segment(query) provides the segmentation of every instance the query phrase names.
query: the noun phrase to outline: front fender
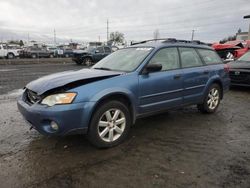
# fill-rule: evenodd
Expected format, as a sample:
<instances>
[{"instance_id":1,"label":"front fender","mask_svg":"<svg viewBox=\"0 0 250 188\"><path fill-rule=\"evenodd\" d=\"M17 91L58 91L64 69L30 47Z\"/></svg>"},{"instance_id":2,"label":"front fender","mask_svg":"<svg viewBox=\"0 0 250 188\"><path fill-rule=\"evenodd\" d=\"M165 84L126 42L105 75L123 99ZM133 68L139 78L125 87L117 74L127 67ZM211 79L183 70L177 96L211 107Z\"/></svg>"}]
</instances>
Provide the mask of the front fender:
<instances>
[{"instance_id":1,"label":"front fender","mask_svg":"<svg viewBox=\"0 0 250 188\"><path fill-rule=\"evenodd\" d=\"M131 101L129 101L132 107L133 121L134 124L136 119L137 110L136 106L138 105L137 103L136 96L129 90L125 88L115 87L113 88L111 88L103 90L92 97L90 101L96 101L96 105L98 105L98 102L101 101L106 98L111 97L115 95L122 95L129 99Z\"/></svg>"}]
</instances>

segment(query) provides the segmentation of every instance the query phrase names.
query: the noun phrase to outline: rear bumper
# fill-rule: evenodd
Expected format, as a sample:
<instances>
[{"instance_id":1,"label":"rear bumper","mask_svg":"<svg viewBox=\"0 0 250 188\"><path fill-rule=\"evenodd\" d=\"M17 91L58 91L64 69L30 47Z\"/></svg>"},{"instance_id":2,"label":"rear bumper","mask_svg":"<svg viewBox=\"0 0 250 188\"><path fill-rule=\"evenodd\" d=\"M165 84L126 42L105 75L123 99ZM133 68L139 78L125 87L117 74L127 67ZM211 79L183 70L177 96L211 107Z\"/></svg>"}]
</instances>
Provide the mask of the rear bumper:
<instances>
[{"instance_id":1,"label":"rear bumper","mask_svg":"<svg viewBox=\"0 0 250 188\"><path fill-rule=\"evenodd\" d=\"M70 134L85 133L87 132L92 108L95 105L91 102L79 103L67 105L57 105L50 107L44 105L36 104L30 106L21 99L23 98L19 98L17 102L18 108L21 113L26 120L39 132L44 135L56 135L58 136ZM56 122L60 128L57 130L52 129L50 125L52 121Z\"/></svg>"},{"instance_id":2,"label":"rear bumper","mask_svg":"<svg viewBox=\"0 0 250 188\"><path fill-rule=\"evenodd\" d=\"M231 82L231 86L237 86L250 87L250 83L246 84L247 83L241 83Z\"/></svg>"}]
</instances>

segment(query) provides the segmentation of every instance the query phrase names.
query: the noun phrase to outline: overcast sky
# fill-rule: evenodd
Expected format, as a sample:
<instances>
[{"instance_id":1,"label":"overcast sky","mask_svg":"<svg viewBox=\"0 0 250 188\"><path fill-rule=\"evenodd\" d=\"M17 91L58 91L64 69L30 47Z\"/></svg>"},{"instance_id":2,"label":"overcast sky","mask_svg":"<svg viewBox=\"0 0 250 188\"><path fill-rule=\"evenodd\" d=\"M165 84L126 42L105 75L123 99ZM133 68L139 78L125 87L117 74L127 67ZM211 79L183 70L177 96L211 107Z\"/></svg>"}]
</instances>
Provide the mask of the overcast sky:
<instances>
[{"instance_id":1,"label":"overcast sky","mask_svg":"<svg viewBox=\"0 0 250 188\"><path fill-rule=\"evenodd\" d=\"M191 39L191 33L194 28L195 32L195 39L210 42L217 41L229 35L235 34L239 28L247 32L250 19L246 20L242 19L244 15L250 14L250 0L0 0L0 40L20 39L27 40L29 34L30 40L36 40L53 41L54 28L56 31L57 40L61 39L68 41L71 39L85 41L97 41L100 35L101 41L106 41L106 23L109 18L109 31L119 31L124 33L127 40L140 40L153 38L153 32L158 29L162 38L169 37L184 39Z\"/></svg>"}]
</instances>

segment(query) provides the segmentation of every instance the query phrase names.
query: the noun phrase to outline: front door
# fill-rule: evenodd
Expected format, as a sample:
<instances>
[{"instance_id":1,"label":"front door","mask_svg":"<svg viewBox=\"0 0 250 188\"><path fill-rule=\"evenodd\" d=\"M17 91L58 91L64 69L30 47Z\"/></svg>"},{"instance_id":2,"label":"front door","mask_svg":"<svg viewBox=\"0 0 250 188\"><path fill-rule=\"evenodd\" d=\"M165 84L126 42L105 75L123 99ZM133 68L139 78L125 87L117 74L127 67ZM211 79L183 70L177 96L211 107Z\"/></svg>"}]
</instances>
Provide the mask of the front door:
<instances>
[{"instance_id":1,"label":"front door","mask_svg":"<svg viewBox=\"0 0 250 188\"><path fill-rule=\"evenodd\" d=\"M162 71L147 74L143 74L139 75L139 113L141 114L159 111L181 105L182 101L182 71L180 67L179 57L177 48L163 48L158 51L149 62L150 65L156 63L162 65Z\"/></svg>"}]
</instances>

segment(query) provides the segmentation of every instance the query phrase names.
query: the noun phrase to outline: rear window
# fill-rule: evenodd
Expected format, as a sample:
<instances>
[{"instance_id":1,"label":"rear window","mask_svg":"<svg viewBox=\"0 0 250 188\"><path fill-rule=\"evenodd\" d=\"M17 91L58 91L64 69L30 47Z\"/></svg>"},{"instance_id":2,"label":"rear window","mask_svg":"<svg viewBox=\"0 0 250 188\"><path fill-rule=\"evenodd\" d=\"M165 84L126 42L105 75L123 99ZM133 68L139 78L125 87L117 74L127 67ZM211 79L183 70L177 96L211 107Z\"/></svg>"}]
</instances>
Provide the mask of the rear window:
<instances>
[{"instance_id":1,"label":"rear window","mask_svg":"<svg viewBox=\"0 0 250 188\"><path fill-rule=\"evenodd\" d=\"M198 49L198 51L205 63L209 65L210 64L215 64L222 63L222 61L220 57L212 50L200 49Z\"/></svg>"}]
</instances>

